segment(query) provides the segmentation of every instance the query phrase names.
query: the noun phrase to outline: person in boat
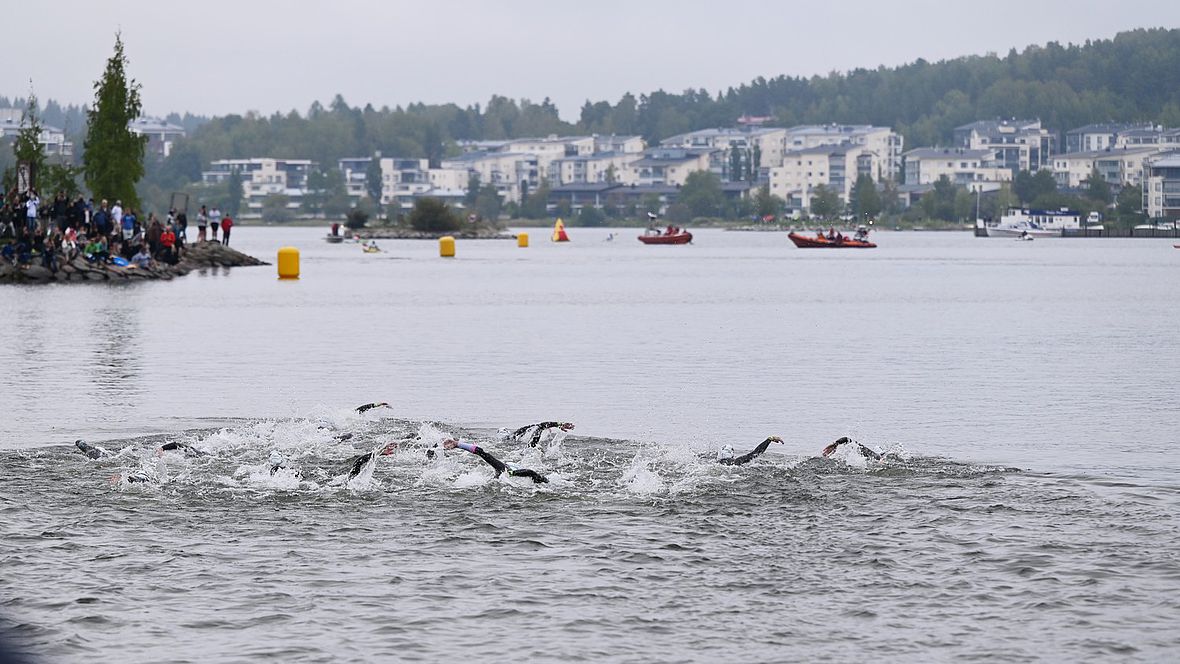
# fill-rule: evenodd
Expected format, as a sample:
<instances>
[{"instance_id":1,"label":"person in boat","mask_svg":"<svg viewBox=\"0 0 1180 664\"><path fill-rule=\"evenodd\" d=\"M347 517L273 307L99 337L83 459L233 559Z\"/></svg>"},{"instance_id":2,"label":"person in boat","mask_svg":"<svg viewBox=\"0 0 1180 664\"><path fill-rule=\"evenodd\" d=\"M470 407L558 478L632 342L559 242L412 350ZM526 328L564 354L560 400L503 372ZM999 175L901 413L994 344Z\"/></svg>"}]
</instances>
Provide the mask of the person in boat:
<instances>
[{"instance_id":1,"label":"person in boat","mask_svg":"<svg viewBox=\"0 0 1180 664\"><path fill-rule=\"evenodd\" d=\"M834 227L830 227L827 235L827 239L832 242L835 242L837 235L834 229Z\"/></svg>"},{"instance_id":2,"label":"person in boat","mask_svg":"<svg viewBox=\"0 0 1180 664\"><path fill-rule=\"evenodd\" d=\"M530 447L536 447L543 433L547 430L556 428L562 431L568 431L574 429L574 424L569 422L561 422L551 421L527 425L517 429L508 434L508 438L512 440L523 441L530 429L534 429L529 444Z\"/></svg>"},{"instance_id":3,"label":"person in boat","mask_svg":"<svg viewBox=\"0 0 1180 664\"><path fill-rule=\"evenodd\" d=\"M668 225L666 229L664 234L669 236L675 234L675 226L671 225Z\"/></svg>"},{"instance_id":4,"label":"person in boat","mask_svg":"<svg viewBox=\"0 0 1180 664\"><path fill-rule=\"evenodd\" d=\"M827 458L837 451L840 446L848 444L854 445L858 453L871 460L879 461L897 457L890 453L880 453L858 442L854 441L845 435L824 448L821 453L823 457Z\"/></svg>"},{"instance_id":5,"label":"person in boat","mask_svg":"<svg viewBox=\"0 0 1180 664\"><path fill-rule=\"evenodd\" d=\"M387 408L391 408L387 402L373 402L375 403L370 403L359 406L354 410L358 413L363 413L369 410L382 407Z\"/></svg>"},{"instance_id":6,"label":"person in boat","mask_svg":"<svg viewBox=\"0 0 1180 664\"><path fill-rule=\"evenodd\" d=\"M867 241L868 237L868 229L863 225L858 227L853 239L862 242Z\"/></svg>"},{"instance_id":7,"label":"person in boat","mask_svg":"<svg viewBox=\"0 0 1180 664\"><path fill-rule=\"evenodd\" d=\"M339 222L333 222L331 225L331 235L335 237L339 235L339 230L340 226Z\"/></svg>"},{"instance_id":8,"label":"person in boat","mask_svg":"<svg viewBox=\"0 0 1180 664\"><path fill-rule=\"evenodd\" d=\"M442 442L445 450L458 448L477 455L493 468L497 477L505 473L512 477L527 477L535 483L548 483L548 479L544 476L531 469L514 467L504 463L486 451L474 444L462 442L452 439L448 439Z\"/></svg>"},{"instance_id":9,"label":"person in boat","mask_svg":"<svg viewBox=\"0 0 1180 664\"><path fill-rule=\"evenodd\" d=\"M751 461L766 452L771 442L781 443L783 442L781 438L777 436L770 436L763 441L751 451L736 457L732 446L728 445L723 446L717 453L717 462L723 465L743 465Z\"/></svg>"}]
</instances>

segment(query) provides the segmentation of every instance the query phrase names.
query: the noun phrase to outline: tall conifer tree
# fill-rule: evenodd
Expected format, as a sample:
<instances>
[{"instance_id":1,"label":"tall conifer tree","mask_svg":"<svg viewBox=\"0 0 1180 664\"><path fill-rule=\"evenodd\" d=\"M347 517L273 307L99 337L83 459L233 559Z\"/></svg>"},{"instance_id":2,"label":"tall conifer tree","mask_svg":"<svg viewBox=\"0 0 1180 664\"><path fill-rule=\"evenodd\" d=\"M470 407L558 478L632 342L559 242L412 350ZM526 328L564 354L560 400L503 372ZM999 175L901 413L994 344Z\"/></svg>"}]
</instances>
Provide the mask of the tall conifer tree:
<instances>
[{"instance_id":1,"label":"tall conifer tree","mask_svg":"<svg viewBox=\"0 0 1180 664\"><path fill-rule=\"evenodd\" d=\"M124 207L140 207L135 185L143 176L146 138L131 132L128 125L141 114L140 85L133 79L128 79L125 70L127 62L120 33L116 33L115 50L102 77L95 84L95 98L93 107L89 110L87 135L84 142L84 180L96 199L122 200Z\"/></svg>"}]
</instances>

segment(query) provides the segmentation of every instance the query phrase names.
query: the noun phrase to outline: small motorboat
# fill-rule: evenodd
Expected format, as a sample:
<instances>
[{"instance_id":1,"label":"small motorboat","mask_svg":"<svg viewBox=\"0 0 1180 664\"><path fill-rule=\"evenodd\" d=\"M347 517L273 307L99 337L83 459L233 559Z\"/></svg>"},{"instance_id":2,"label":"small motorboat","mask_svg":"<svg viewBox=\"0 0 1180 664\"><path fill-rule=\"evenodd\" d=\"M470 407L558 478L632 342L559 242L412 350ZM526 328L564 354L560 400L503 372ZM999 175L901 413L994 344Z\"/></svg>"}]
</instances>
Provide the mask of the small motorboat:
<instances>
[{"instance_id":1,"label":"small motorboat","mask_svg":"<svg viewBox=\"0 0 1180 664\"><path fill-rule=\"evenodd\" d=\"M677 245L690 243L693 237L691 233L683 229L675 229L675 231L670 233L666 232L646 233L643 235L638 236L638 240L645 244L658 244Z\"/></svg>"},{"instance_id":2,"label":"small motorboat","mask_svg":"<svg viewBox=\"0 0 1180 664\"><path fill-rule=\"evenodd\" d=\"M866 239L862 240L844 236L838 236L836 240L830 240L821 234L811 235L806 235L790 232L787 237L799 248L877 248L876 244Z\"/></svg>"},{"instance_id":3,"label":"small motorboat","mask_svg":"<svg viewBox=\"0 0 1180 664\"><path fill-rule=\"evenodd\" d=\"M344 241L344 237L339 235L332 235L330 234L325 237L325 241L332 243L341 243Z\"/></svg>"}]
</instances>

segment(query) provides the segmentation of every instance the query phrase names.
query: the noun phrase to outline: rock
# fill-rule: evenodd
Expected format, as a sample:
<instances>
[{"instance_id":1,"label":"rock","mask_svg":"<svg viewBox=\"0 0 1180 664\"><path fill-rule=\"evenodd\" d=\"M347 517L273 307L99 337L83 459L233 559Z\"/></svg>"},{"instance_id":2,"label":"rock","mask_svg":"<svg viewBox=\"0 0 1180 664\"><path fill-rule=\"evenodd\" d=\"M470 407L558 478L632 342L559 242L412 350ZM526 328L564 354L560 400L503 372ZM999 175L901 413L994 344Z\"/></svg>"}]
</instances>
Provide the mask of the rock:
<instances>
[{"instance_id":1,"label":"rock","mask_svg":"<svg viewBox=\"0 0 1180 664\"><path fill-rule=\"evenodd\" d=\"M54 279L54 275L49 269L39 265L29 265L24 271L26 279L43 283L49 282Z\"/></svg>"}]
</instances>

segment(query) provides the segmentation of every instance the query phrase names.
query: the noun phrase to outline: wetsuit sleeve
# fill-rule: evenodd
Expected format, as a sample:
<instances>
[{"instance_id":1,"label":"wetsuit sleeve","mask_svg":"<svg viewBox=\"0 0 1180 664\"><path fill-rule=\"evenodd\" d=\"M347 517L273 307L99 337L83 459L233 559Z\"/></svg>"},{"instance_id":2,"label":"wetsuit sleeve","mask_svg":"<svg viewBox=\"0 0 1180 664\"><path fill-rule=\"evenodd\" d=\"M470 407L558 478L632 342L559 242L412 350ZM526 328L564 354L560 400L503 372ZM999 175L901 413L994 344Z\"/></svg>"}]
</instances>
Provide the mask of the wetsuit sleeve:
<instances>
[{"instance_id":1,"label":"wetsuit sleeve","mask_svg":"<svg viewBox=\"0 0 1180 664\"><path fill-rule=\"evenodd\" d=\"M473 444L461 442L456 446L478 456L495 469L497 477L508 469L506 465L486 451Z\"/></svg>"},{"instance_id":2,"label":"wetsuit sleeve","mask_svg":"<svg viewBox=\"0 0 1180 664\"><path fill-rule=\"evenodd\" d=\"M543 433L548 429L560 427L562 423L558 422L543 422L533 426L536 427L529 446L534 447L538 444Z\"/></svg>"},{"instance_id":3,"label":"wetsuit sleeve","mask_svg":"<svg viewBox=\"0 0 1180 664\"><path fill-rule=\"evenodd\" d=\"M352 460L352 466L348 475L350 479L360 473L366 463L370 461L374 456L374 451L369 453L363 454L356 457Z\"/></svg>"},{"instance_id":4,"label":"wetsuit sleeve","mask_svg":"<svg viewBox=\"0 0 1180 664\"><path fill-rule=\"evenodd\" d=\"M511 437L517 439L521 437L531 428L539 425L531 424L520 428L512 432Z\"/></svg>"},{"instance_id":5,"label":"wetsuit sleeve","mask_svg":"<svg viewBox=\"0 0 1180 664\"><path fill-rule=\"evenodd\" d=\"M765 452L772 440L769 438L760 443L755 449L743 455L720 460L723 465L742 465L756 458Z\"/></svg>"},{"instance_id":6,"label":"wetsuit sleeve","mask_svg":"<svg viewBox=\"0 0 1180 664\"><path fill-rule=\"evenodd\" d=\"M531 469L516 469L514 470L509 470L509 475L516 477L526 477L532 479L536 483L548 483L547 478L539 473Z\"/></svg>"},{"instance_id":7,"label":"wetsuit sleeve","mask_svg":"<svg viewBox=\"0 0 1180 664\"><path fill-rule=\"evenodd\" d=\"M879 460L883 457L881 454L867 447L862 444L857 443L860 453L865 456L874 460Z\"/></svg>"}]
</instances>

